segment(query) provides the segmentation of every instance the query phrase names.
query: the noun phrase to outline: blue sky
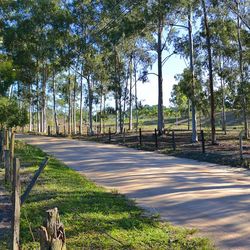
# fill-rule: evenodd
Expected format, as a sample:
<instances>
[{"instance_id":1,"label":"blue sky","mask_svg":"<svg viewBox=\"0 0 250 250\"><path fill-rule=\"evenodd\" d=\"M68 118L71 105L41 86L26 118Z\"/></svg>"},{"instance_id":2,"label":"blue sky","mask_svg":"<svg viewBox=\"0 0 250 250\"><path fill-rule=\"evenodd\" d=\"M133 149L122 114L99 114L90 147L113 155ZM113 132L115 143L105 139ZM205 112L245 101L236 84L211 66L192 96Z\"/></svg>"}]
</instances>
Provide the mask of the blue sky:
<instances>
[{"instance_id":1,"label":"blue sky","mask_svg":"<svg viewBox=\"0 0 250 250\"><path fill-rule=\"evenodd\" d=\"M178 74L182 73L184 68L187 67L183 58L181 58L181 60L179 55L172 55L164 65L163 68L163 104L168 107L170 105L169 100L169 99L171 95L172 88L174 83L176 83L174 76ZM143 104L156 105L158 102L158 81L157 76L153 75L149 75L148 77L149 81L145 83L138 82L138 101L142 101ZM155 63L152 68L151 72L157 73L157 63ZM164 56L163 57L167 56L167 51Z\"/></svg>"}]
</instances>

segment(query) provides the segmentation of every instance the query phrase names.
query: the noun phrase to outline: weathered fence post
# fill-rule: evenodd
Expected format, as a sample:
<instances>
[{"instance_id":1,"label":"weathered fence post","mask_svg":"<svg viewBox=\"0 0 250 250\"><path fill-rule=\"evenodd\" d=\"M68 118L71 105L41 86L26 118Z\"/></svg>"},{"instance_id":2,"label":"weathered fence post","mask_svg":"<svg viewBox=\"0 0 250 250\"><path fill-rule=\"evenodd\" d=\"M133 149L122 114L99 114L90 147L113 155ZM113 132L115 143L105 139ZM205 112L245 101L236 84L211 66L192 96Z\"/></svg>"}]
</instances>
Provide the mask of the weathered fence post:
<instances>
[{"instance_id":1,"label":"weathered fence post","mask_svg":"<svg viewBox=\"0 0 250 250\"><path fill-rule=\"evenodd\" d=\"M64 136L66 136L66 126L64 124Z\"/></svg>"},{"instance_id":2,"label":"weathered fence post","mask_svg":"<svg viewBox=\"0 0 250 250\"><path fill-rule=\"evenodd\" d=\"M139 141L141 147L142 145L142 131L140 127L139 129Z\"/></svg>"},{"instance_id":3,"label":"weathered fence post","mask_svg":"<svg viewBox=\"0 0 250 250\"><path fill-rule=\"evenodd\" d=\"M5 150L4 153L4 159L5 175L5 183L10 183L12 178L11 176L14 174L11 173L10 162L10 152L9 150Z\"/></svg>"},{"instance_id":4,"label":"weathered fence post","mask_svg":"<svg viewBox=\"0 0 250 250\"><path fill-rule=\"evenodd\" d=\"M51 130L49 125L48 127L48 136L52 135L51 134Z\"/></svg>"},{"instance_id":5,"label":"weathered fence post","mask_svg":"<svg viewBox=\"0 0 250 250\"><path fill-rule=\"evenodd\" d=\"M20 178L19 169L20 171L20 162L18 158L14 158L13 176L12 189L12 224L11 231L12 229L11 249L14 250L20 250L19 245L20 227L20 193L21 189Z\"/></svg>"},{"instance_id":6,"label":"weathered fence post","mask_svg":"<svg viewBox=\"0 0 250 250\"><path fill-rule=\"evenodd\" d=\"M13 169L14 154L15 138L15 132L12 128L11 132L11 136L10 147L10 163L11 173Z\"/></svg>"},{"instance_id":7,"label":"weathered fence post","mask_svg":"<svg viewBox=\"0 0 250 250\"><path fill-rule=\"evenodd\" d=\"M4 138L5 149L8 150L9 148L9 129L7 129L6 128L4 137L5 139Z\"/></svg>"},{"instance_id":8,"label":"weathered fence post","mask_svg":"<svg viewBox=\"0 0 250 250\"><path fill-rule=\"evenodd\" d=\"M111 128L109 126L109 141L111 144Z\"/></svg>"},{"instance_id":9,"label":"weathered fence post","mask_svg":"<svg viewBox=\"0 0 250 250\"><path fill-rule=\"evenodd\" d=\"M81 127L79 124L79 135L81 135L82 134Z\"/></svg>"},{"instance_id":10,"label":"weathered fence post","mask_svg":"<svg viewBox=\"0 0 250 250\"><path fill-rule=\"evenodd\" d=\"M126 137L125 139L126 133L126 129L124 127L123 132L123 144L125 144L125 141Z\"/></svg>"},{"instance_id":11,"label":"weathered fence post","mask_svg":"<svg viewBox=\"0 0 250 250\"><path fill-rule=\"evenodd\" d=\"M157 133L157 129L155 129L155 148L158 149L158 138L157 135L158 137Z\"/></svg>"},{"instance_id":12,"label":"weathered fence post","mask_svg":"<svg viewBox=\"0 0 250 250\"><path fill-rule=\"evenodd\" d=\"M240 132L239 137L239 144L240 156L240 160L243 160L243 135L245 131L244 130Z\"/></svg>"},{"instance_id":13,"label":"weathered fence post","mask_svg":"<svg viewBox=\"0 0 250 250\"><path fill-rule=\"evenodd\" d=\"M204 132L205 131L201 130L201 137L202 149L202 153L205 153L205 143Z\"/></svg>"},{"instance_id":14,"label":"weathered fence post","mask_svg":"<svg viewBox=\"0 0 250 250\"><path fill-rule=\"evenodd\" d=\"M1 162L4 158L4 154L3 145L4 141L3 132L4 131L0 130L0 160Z\"/></svg>"},{"instance_id":15,"label":"weathered fence post","mask_svg":"<svg viewBox=\"0 0 250 250\"><path fill-rule=\"evenodd\" d=\"M175 136L175 132L173 129L172 134L172 145L174 152L176 149L176 145Z\"/></svg>"},{"instance_id":16,"label":"weathered fence post","mask_svg":"<svg viewBox=\"0 0 250 250\"><path fill-rule=\"evenodd\" d=\"M52 250L50 249L57 250L66 250L66 239L64 227L62 223L60 221L59 213L57 207L46 211L47 215L46 221L44 222L44 226L39 227L40 241L40 249L43 250Z\"/></svg>"}]
</instances>

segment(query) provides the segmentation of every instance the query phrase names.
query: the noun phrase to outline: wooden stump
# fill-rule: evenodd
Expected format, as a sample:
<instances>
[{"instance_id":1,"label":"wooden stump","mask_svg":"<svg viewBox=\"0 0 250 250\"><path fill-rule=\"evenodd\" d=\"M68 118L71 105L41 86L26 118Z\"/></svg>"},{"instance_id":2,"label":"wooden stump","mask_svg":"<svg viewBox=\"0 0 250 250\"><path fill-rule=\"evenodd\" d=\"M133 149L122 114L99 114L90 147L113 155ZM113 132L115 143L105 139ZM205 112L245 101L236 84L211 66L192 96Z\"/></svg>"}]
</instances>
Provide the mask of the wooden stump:
<instances>
[{"instance_id":1,"label":"wooden stump","mask_svg":"<svg viewBox=\"0 0 250 250\"><path fill-rule=\"evenodd\" d=\"M47 215L46 222L45 220L44 225L39 228L40 240L40 249L43 250L66 250L66 238L63 224L60 221L59 213L57 208L54 208L46 211Z\"/></svg>"}]
</instances>

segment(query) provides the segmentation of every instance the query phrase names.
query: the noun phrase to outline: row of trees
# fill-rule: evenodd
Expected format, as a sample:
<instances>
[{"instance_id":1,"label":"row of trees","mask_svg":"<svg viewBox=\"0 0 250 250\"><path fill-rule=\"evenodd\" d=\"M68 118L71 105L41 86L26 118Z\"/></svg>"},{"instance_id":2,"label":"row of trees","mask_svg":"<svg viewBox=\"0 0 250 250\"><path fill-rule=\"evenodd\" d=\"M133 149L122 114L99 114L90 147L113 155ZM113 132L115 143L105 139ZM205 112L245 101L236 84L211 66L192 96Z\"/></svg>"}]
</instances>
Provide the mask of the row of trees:
<instances>
[{"instance_id":1,"label":"row of trees","mask_svg":"<svg viewBox=\"0 0 250 250\"><path fill-rule=\"evenodd\" d=\"M23 0L17 1L8 0L1 2L0 11L1 54L0 59L1 96L17 96L19 107L26 107L29 111L30 124L28 129L46 133L48 115L52 112L55 126L58 133L59 117L63 116L69 134L75 132L78 123L82 132L85 110L88 114L89 133L93 134L93 105L98 104L101 133L107 109L107 99L114 100L117 134L123 130L125 117L129 117L129 129L133 130L133 108L136 112L136 125L138 125L138 108L137 87L138 81L147 81L148 74L155 74L158 78L158 130L160 135L164 130L163 93L163 84L162 69L168 58L164 58L164 54L179 54L184 60L188 60L188 66L178 78L178 85L174 87L172 100L175 105L179 105L180 96L185 96L190 102L192 109L192 142L197 141L196 114L197 109L204 112L208 102L210 109L212 142L216 143L215 118L216 109L222 109L224 114L223 123L225 129L225 108L226 102L243 113L244 119L245 134L247 138L250 95L249 78L249 26L247 13L248 1L184 0L142 0L138 1L120 0L91 1L87 0L41 0L31 1ZM150 72L153 62L158 64L157 72ZM217 104L215 96L220 94L222 102Z\"/></svg>"}]
</instances>

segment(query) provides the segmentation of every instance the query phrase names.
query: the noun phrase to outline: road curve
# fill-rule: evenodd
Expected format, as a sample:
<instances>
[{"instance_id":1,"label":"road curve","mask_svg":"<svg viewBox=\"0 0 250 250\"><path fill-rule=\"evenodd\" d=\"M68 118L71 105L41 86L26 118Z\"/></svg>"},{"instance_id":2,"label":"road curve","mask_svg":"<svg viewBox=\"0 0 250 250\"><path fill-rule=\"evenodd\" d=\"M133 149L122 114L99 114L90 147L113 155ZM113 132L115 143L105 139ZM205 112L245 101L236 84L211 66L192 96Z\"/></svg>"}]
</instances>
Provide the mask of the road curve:
<instances>
[{"instance_id":1,"label":"road curve","mask_svg":"<svg viewBox=\"0 0 250 250\"><path fill-rule=\"evenodd\" d=\"M135 198L139 205L154 212L160 213L162 217L175 224L193 227L200 229L202 234L212 239L215 243L218 249L225 249L246 250L250 248L250 172L246 170L233 168L181 158L172 157L151 152L140 151L114 145L58 138L18 135L17 138L25 140L28 143L39 147L46 152L54 156L72 168L98 184L104 186L109 189L115 189L131 198Z\"/></svg>"}]
</instances>

